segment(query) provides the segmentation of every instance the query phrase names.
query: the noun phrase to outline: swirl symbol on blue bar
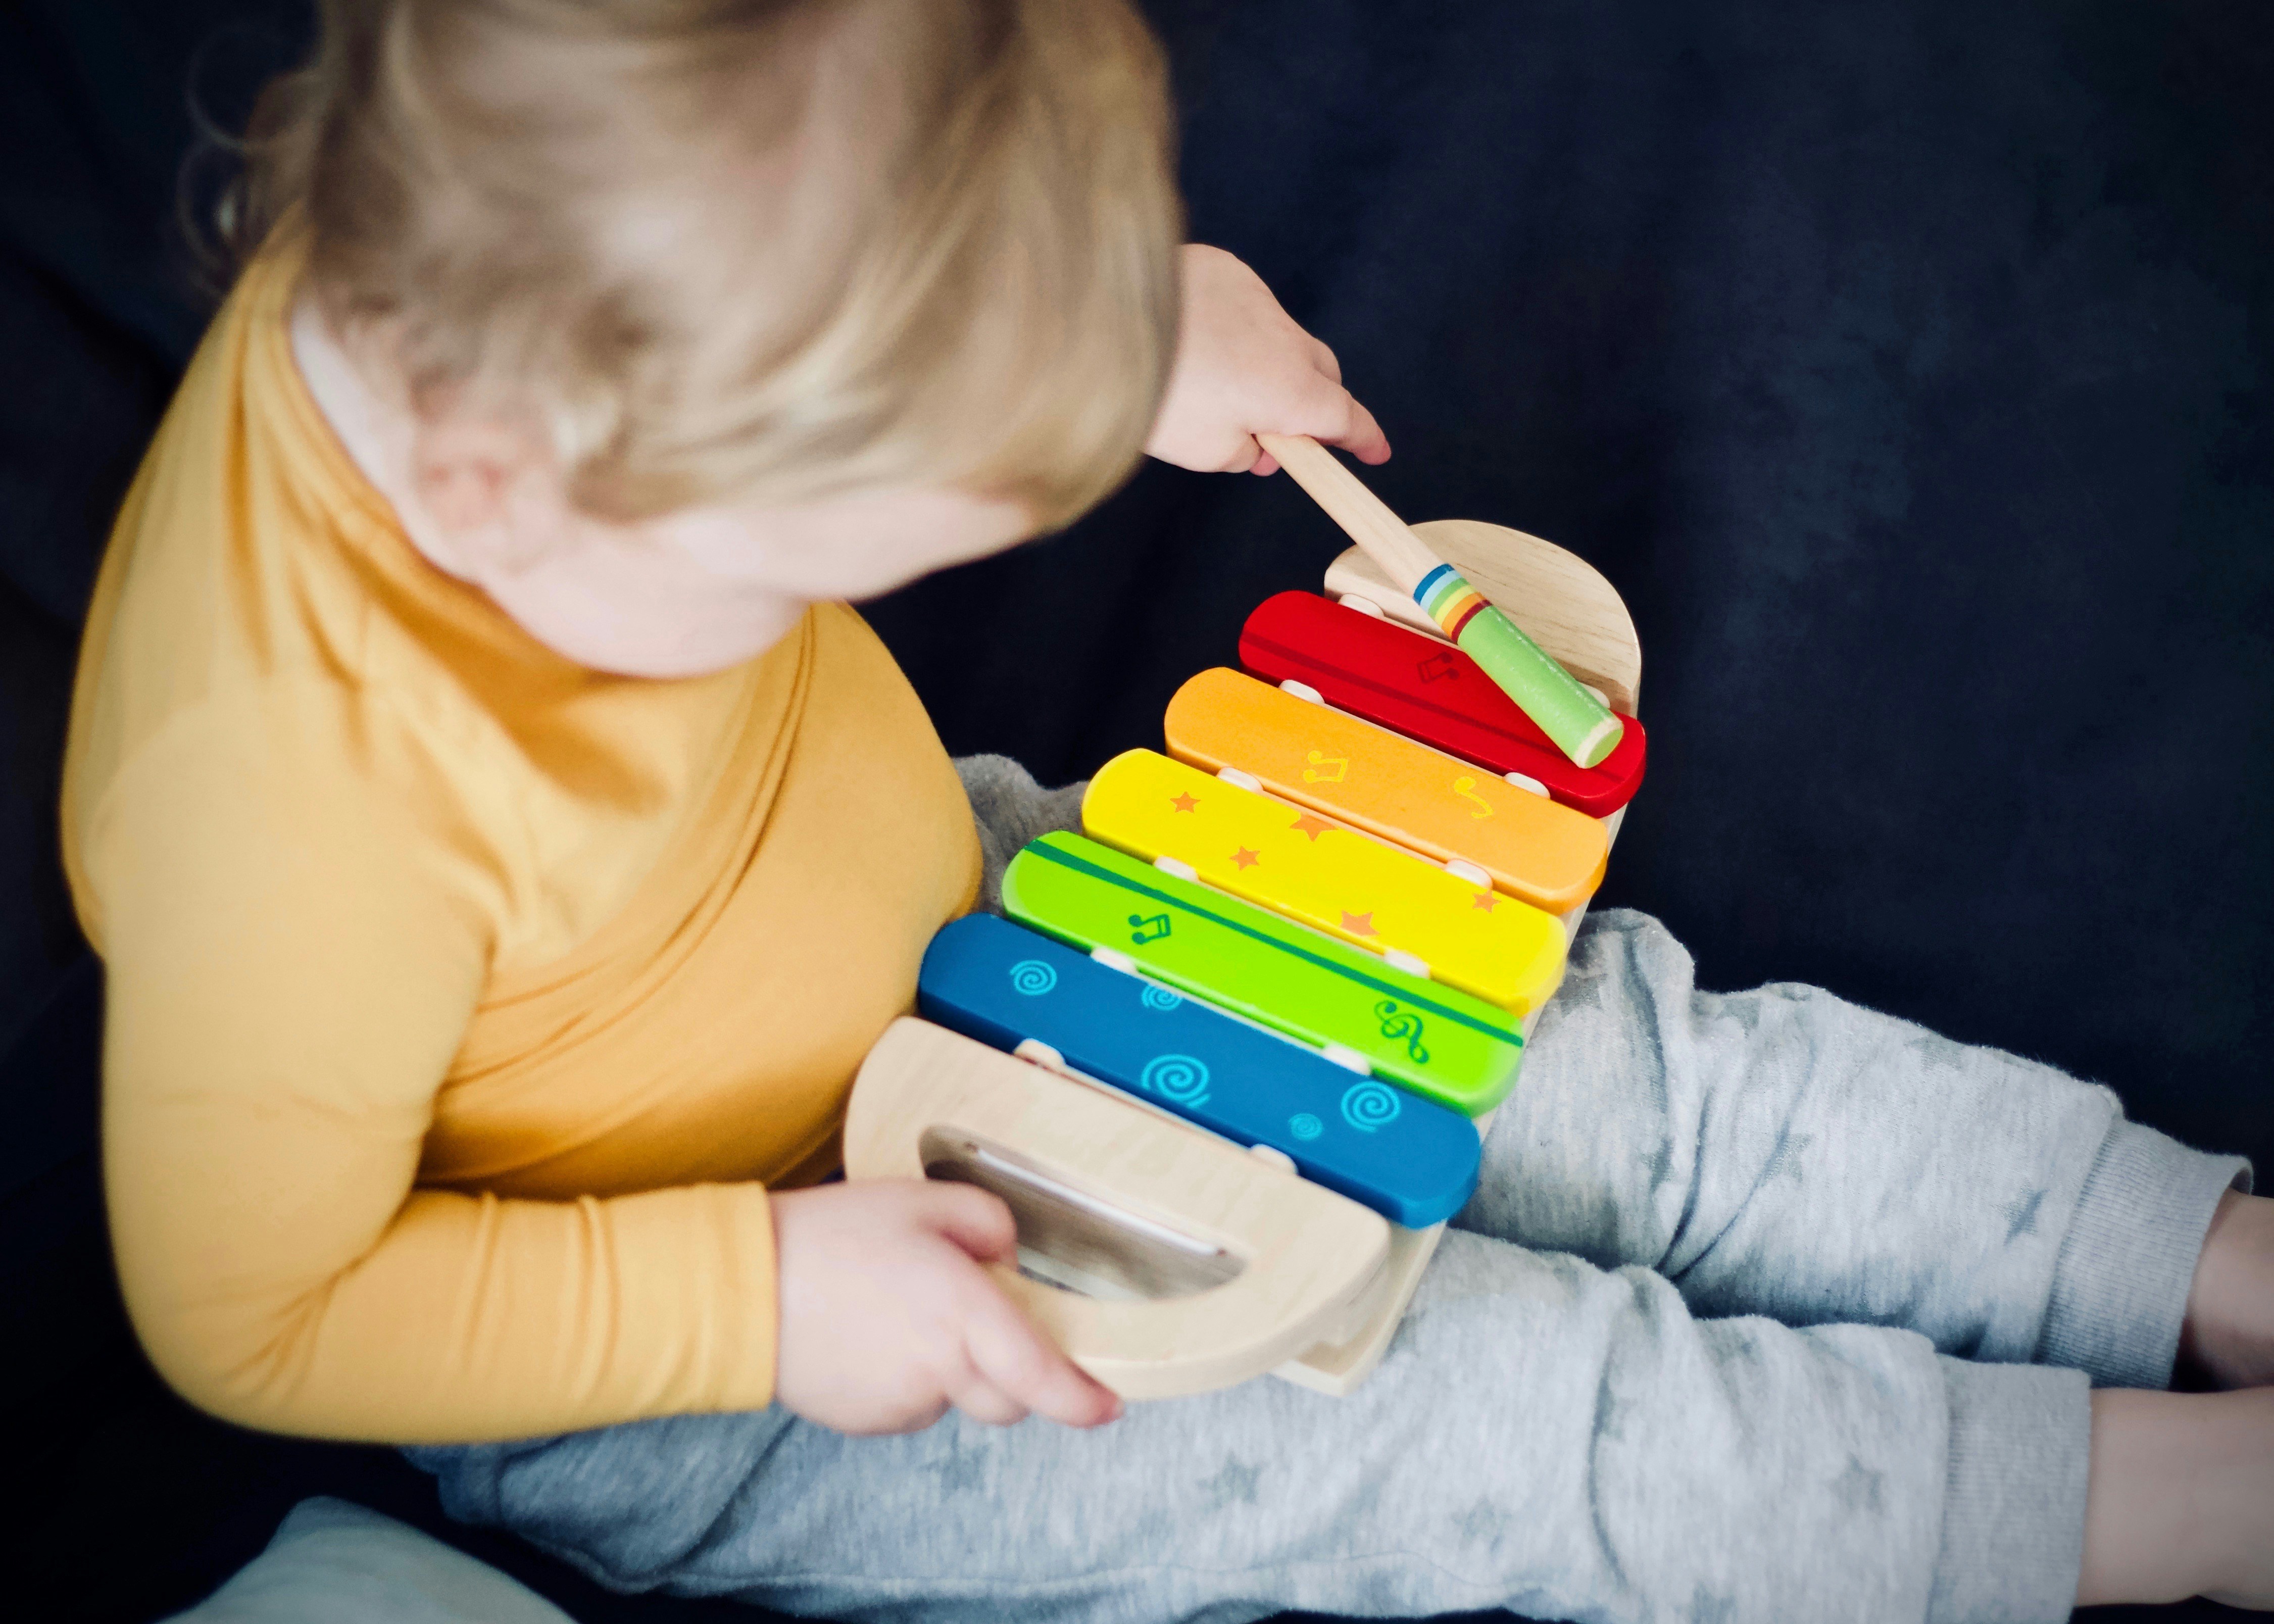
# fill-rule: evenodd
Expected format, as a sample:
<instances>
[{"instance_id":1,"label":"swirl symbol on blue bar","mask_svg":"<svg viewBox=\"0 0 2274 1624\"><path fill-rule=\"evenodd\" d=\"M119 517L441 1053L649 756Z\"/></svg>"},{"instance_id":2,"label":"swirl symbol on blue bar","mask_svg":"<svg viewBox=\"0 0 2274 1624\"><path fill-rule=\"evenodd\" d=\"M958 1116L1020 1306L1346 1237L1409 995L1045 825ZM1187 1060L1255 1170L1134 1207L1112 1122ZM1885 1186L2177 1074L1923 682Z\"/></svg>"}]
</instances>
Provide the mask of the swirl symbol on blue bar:
<instances>
[{"instance_id":1,"label":"swirl symbol on blue bar","mask_svg":"<svg viewBox=\"0 0 2274 1624\"><path fill-rule=\"evenodd\" d=\"M1140 1078L1141 1086L1174 1103L1194 1108L1206 1104L1209 1071L1205 1063L1193 1056L1166 1053L1153 1058L1145 1064Z\"/></svg>"},{"instance_id":2,"label":"swirl symbol on blue bar","mask_svg":"<svg viewBox=\"0 0 2274 1624\"><path fill-rule=\"evenodd\" d=\"M1324 1125L1315 1115L1306 1112L1296 1114L1289 1119L1290 1130L1298 1139L1307 1141L1318 1139L1324 1131Z\"/></svg>"},{"instance_id":3,"label":"swirl symbol on blue bar","mask_svg":"<svg viewBox=\"0 0 2274 1624\"><path fill-rule=\"evenodd\" d=\"M1397 1119L1402 1105L1396 1091L1383 1083L1371 1079L1354 1084L1342 1095L1341 1112L1346 1123L1360 1132L1370 1132Z\"/></svg>"},{"instance_id":4,"label":"swirl symbol on blue bar","mask_svg":"<svg viewBox=\"0 0 2274 1624\"><path fill-rule=\"evenodd\" d=\"M1147 1009L1161 1011L1171 1011L1179 1007L1185 1000L1181 996L1171 989L1148 982L1141 996L1141 1001Z\"/></svg>"},{"instance_id":5,"label":"swirl symbol on blue bar","mask_svg":"<svg viewBox=\"0 0 2274 1624\"><path fill-rule=\"evenodd\" d=\"M1022 995L1037 996L1050 993L1057 985L1058 974L1052 966L1040 960L1028 959L1014 964L1009 972L1013 990Z\"/></svg>"}]
</instances>

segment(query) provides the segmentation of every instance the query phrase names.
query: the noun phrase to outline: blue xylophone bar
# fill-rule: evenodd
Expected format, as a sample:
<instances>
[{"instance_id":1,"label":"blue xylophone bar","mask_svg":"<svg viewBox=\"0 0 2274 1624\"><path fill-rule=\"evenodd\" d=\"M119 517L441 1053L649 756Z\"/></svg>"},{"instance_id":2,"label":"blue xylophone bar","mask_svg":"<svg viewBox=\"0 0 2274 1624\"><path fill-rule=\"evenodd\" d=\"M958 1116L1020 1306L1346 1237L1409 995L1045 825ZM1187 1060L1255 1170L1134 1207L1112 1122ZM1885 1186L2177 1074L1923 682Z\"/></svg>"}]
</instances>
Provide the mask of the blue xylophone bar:
<instances>
[{"instance_id":1,"label":"blue xylophone bar","mask_svg":"<svg viewBox=\"0 0 2274 1624\"><path fill-rule=\"evenodd\" d=\"M1071 1067L1243 1145L1265 1145L1285 1154L1303 1176L1374 1209L1398 1224L1419 1229L1449 1218L1465 1204L1478 1177L1480 1139L1474 1125L1457 1112L1374 1078L1360 1076L1309 1049L991 915L974 915L947 925L932 941L919 973L919 1010L926 1019L1006 1051L1031 1039L1056 1049Z\"/></svg>"}]
</instances>

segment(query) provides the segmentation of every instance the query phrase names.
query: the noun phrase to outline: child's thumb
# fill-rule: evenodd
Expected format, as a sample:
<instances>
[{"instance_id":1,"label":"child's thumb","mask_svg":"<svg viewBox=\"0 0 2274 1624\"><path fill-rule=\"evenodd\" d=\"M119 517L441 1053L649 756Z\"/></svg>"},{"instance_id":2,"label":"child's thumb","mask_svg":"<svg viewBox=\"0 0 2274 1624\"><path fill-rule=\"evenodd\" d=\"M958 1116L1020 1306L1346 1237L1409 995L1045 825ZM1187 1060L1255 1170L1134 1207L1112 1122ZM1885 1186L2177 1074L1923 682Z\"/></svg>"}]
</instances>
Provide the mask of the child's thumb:
<instances>
[{"instance_id":1,"label":"child's thumb","mask_svg":"<svg viewBox=\"0 0 2274 1624\"><path fill-rule=\"evenodd\" d=\"M980 1262L1008 1262L1015 1257L1018 1234L1009 1208L1000 1198L974 1186L949 1182L926 1180L921 1187L919 1219Z\"/></svg>"}]
</instances>

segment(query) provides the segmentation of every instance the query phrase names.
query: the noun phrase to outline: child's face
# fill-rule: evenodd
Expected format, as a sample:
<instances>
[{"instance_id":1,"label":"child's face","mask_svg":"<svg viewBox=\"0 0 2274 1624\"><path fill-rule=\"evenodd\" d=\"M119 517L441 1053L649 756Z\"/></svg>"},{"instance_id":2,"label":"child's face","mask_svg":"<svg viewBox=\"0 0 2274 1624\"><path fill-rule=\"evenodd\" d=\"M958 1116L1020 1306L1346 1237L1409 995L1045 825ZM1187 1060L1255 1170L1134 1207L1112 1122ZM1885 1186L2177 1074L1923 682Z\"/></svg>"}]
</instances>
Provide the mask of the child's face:
<instances>
[{"instance_id":1,"label":"child's face","mask_svg":"<svg viewBox=\"0 0 2274 1624\"><path fill-rule=\"evenodd\" d=\"M723 669L765 651L817 601L873 598L939 568L1000 551L1022 538L1032 528L1021 508L949 490L892 488L792 507L723 506L692 509L629 526L610 525L572 512L557 498L504 545L482 545L483 537L463 538L454 562L531 635L562 655L595 668L630 675L671 679Z\"/></svg>"},{"instance_id":2,"label":"child's face","mask_svg":"<svg viewBox=\"0 0 2274 1624\"><path fill-rule=\"evenodd\" d=\"M721 503L625 525L598 519L572 504L549 446L526 428L472 414L416 412L381 351L367 353L360 368L329 335L312 301L304 299L292 321L293 352L318 406L358 466L395 508L414 547L436 567L481 589L530 635L561 655L597 669L633 676L674 679L721 670L764 652L816 602L873 598L937 569L1004 550L1032 532L1032 520L1020 505L943 488L883 487L803 504Z\"/></svg>"}]
</instances>

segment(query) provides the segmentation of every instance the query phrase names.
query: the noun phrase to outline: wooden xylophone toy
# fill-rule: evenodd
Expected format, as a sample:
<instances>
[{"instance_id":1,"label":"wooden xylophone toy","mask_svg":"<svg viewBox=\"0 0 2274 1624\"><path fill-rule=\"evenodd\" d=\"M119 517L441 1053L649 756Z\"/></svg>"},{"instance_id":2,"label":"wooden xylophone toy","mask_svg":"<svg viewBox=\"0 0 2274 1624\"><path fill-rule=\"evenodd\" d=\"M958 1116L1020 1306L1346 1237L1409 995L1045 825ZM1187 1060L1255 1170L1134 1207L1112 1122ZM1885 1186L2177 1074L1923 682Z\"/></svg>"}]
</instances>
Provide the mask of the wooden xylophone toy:
<instances>
[{"instance_id":1,"label":"wooden xylophone toy","mask_svg":"<svg viewBox=\"0 0 2274 1624\"><path fill-rule=\"evenodd\" d=\"M1349 1392L1379 1362L1443 1228L1475 1188L1483 1128L1509 1090L1644 769L1645 735L1633 717L1641 660L1630 619L1610 584L1577 556L1532 536L1483 523L1443 520L1407 531L1589 692L1562 732L1585 734L1598 764L1583 768L1496 685L1371 547L1347 551L1326 573L1327 597L1286 590L1256 606L1240 634L1239 667L1201 671L1176 693L1163 720L1164 751L1131 750L1104 764L1085 793L1081 832L1045 835L1015 855L1003 879L1005 914L957 920L935 937L920 972L917 1012L886 1031L856 1079L844 1135L847 1177L930 1177L968 1181L1001 1195L1018 1221L1020 1267L998 1271L1015 1301L1088 1371L1131 1399L1203 1391L1270 1372L1330 1395ZM1353 536L1398 523L1322 451L1309 461L1272 445L1285 466ZM1618 720L1588 734L1602 703Z\"/></svg>"}]
</instances>

